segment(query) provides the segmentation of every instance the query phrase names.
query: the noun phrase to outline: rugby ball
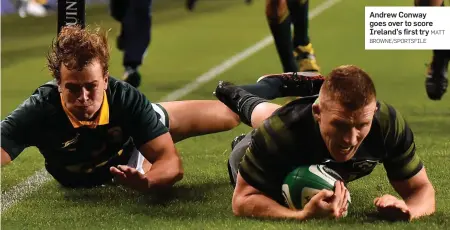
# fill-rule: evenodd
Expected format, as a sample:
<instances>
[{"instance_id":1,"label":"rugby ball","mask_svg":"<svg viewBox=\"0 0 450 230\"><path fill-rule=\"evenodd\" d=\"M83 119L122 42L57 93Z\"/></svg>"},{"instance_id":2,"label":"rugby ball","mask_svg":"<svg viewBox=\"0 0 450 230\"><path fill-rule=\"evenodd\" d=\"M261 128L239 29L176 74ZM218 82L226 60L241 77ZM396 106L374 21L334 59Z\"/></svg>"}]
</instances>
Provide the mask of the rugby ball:
<instances>
[{"instance_id":1,"label":"rugby ball","mask_svg":"<svg viewBox=\"0 0 450 230\"><path fill-rule=\"evenodd\" d=\"M323 189L331 190L334 191L335 182L338 180L342 180L341 176L338 173L324 165L309 165L307 166L301 166L297 168L287 175L282 186L282 194L284 198L286 203L290 209L301 210L309 201L312 197ZM351 202L350 198L350 194L348 192L348 204ZM347 212L343 215L346 216Z\"/></svg>"}]
</instances>

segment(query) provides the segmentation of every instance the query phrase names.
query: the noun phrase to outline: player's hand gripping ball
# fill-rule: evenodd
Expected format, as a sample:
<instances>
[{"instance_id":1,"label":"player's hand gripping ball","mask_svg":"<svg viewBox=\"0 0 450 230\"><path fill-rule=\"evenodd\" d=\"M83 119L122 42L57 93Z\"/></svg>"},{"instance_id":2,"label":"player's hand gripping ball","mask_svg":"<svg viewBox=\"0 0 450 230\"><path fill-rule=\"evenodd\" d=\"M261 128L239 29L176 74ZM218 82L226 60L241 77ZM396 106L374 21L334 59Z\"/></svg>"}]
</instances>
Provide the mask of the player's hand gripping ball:
<instances>
[{"instance_id":1,"label":"player's hand gripping ball","mask_svg":"<svg viewBox=\"0 0 450 230\"><path fill-rule=\"evenodd\" d=\"M284 197L286 204L292 209L297 210L301 210L308 203L311 198L319 192L324 189L334 191L335 183L338 180L342 180L341 176L333 170L329 168L324 165L310 165L308 166L301 166L297 168L287 175L282 186L282 193ZM347 194L348 200L348 205L351 203L350 194ZM343 215L345 217L347 214L347 210Z\"/></svg>"}]
</instances>

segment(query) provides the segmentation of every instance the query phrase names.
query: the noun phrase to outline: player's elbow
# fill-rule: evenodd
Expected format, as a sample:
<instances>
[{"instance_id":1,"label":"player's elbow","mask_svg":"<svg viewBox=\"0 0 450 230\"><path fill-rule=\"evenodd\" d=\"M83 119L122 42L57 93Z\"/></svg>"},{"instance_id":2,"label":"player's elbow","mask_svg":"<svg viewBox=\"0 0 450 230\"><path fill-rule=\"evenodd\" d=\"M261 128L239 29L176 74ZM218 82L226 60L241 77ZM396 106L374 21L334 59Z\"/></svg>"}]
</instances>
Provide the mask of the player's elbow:
<instances>
[{"instance_id":1,"label":"player's elbow","mask_svg":"<svg viewBox=\"0 0 450 230\"><path fill-rule=\"evenodd\" d=\"M2 148L1 149L1 164L2 166L7 164L11 162L11 158L9 154Z\"/></svg>"},{"instance_id":2,"label":"player's elbow","mask_svg":"<svg viewBox=\"0 0 450 230\"><path fill-rule=\"evenodd\" d=\"M242 198L238 196L233 196L232 203L232 210L234 215L238 217L243 216L244 216L243 211L242 213L243 207L243 198Z\"/></svg>"},{"instance_id":3,"label":"player's elbow","mask_svg":"<svg viewBox=\"0 0 450 230\"><path fill-rule=\"evenodd\" d=\"M184 170L181 168L179 169L174 172L173 173L174 182L177 182L183 179L184 175Z\"/></svg>"},{"instance_id":4,"label":"player's elbow","mask_svg":"<svg viewBox=\"0 0 450 230\"><path fill-rule=\"evenodd\" d=\"M172 185L179 181L183 179L184 175L184 170L181 163L181 160L177 160L179 161L175 164L178 166L174 167L173 167L169 170L168 171L169 177L173 179L171 181L171 185Z\"/></svg>"},{"instance_id":5,"label":"player's elbow","mask_svg":"<svg viewBox=\"0 0 450 230\"><path fill-rule=\"evenodd\" d=\"M236 191L232 199L232 210L234 215L238 217L242 217L251 215L252 214L247 211L251 209L249 207L248 209L249 203L249 196L244 195L240 194L236 194Z\"/></svg>"}]
</instances>

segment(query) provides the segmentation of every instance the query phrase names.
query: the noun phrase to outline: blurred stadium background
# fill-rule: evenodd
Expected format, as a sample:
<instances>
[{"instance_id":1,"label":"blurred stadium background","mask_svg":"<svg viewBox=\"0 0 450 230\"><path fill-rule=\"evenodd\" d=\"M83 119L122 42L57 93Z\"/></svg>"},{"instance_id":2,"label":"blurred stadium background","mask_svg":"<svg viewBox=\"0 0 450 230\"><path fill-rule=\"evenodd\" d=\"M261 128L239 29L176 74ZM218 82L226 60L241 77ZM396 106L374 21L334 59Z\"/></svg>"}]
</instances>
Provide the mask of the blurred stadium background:
<instances>
[{"instance_id":1,"label":"blurred stadium background","mask_svg":"<svg viewBox=\"0 0 450 230\"><path fill-rule=\"evenodd\" d=\"M410 223L391 223L374 219L375 208L371 205L374 198L385 193L395 194L386 180L383 167L379 165L372 175L352 183L349 188L352 195L352 204L347 218L338 221L326 220L305 222L248 220L234 217L231 210L232 189L229 184L226 164L230 150L230 142L237 135L250 130L243 125L229 132L195 138L177 144L185 165L185 177L165 199L127 191L117 187L107 187L88 190L73 190L63 189L43 171L43 159L35 148L29 148L10 165L1 169L1 190L2 194L1 227L5 229L235 229L418 229L446 229L450 224L450 182L448 178L450 171L447 162L450 158L450 105L448 92L441 101L431 101L427 98L424 87L425 65L431 59L431 51L364 51L364 6L412 6L413 0L316 0L310 2L310 36L324 74L334 67L344 64L356 64L366 70L375 80L379 98L392 104L406 117L415 133L418 154L423 160L437 192L437 211L434 216ZM281 72L281 65L273 45L270 41L270 33L264 16L264 0L254 0L252 4L246 5L244 0L200 0L192 13L185 9L185 2L181 0L154 0L152 41L141 70L143 81L140 90L154 103L162 100L213 99L212 93L218 80L226 80L241 84L253 82L263 74ZM51 78L45 67L45 54L56 34L55 4L53 0L37 0L36 4L45 4L46 13L40 17L29 12L19 15L16 1L2 0L1 33L1 113L2 119L32 93L34 89ZM110 71L113 76L121 77L122 73L122 54L115 48L115 39L119 31L119 25L109 15L106 1L91 0L86 8L86 21L88 25L110 29L110 43L112 54ZM251 53L235 63L229 62L232 58L263 40L267 39Z\"/></svg>"}]
</instances>

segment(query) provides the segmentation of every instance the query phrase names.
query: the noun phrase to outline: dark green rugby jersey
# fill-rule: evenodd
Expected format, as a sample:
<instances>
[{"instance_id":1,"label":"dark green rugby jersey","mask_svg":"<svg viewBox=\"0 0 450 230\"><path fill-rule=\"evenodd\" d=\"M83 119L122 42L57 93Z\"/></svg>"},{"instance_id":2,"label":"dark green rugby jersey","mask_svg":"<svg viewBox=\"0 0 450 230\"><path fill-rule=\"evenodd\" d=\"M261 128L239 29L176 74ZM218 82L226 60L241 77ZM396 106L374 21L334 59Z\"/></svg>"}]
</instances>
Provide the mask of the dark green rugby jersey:
<instances>
[{"instance_id":1,"label":"dark green rugby jersey","mask_svg":"<svg viewBox=\"0 0 450 230\"><path fill-rule=\"evenodd\" d=\"M1 147L10 154L11 159L16 158L26 147L36 146L44 157L46 167L50 174L63 185L74 187L98 185L110 181L111 175L109 171L110 166L127 163L134 146L138 148L145 143L169 131L159 120L159 116L154 110L149 100L134 87L110 77L106 94L109 107L109 123L105 125L99 125L95 128L80 127L75 129L62 107L59 91L55 81L48 82L40 87L22 104L1 122Z\"/></svg>"},{"instance_id":2,"label":"dark green rugby jersey","mask_svg":"<svg viewBox=\"0 0 450 230\"><path fill-rule=\"evenodd\" d=\"M351 181L371 173L378 163L383 163L390 180L402 180L410 178L421 170L423 166L421 161L415 153L415 146L412 132L403 118L393 107L383 102L377 102L378 109L373 120L371 130L352 159L346 162L340 163L334 161L328 151L320 133L319 127L312 114L312 105L317 96L293 101L279 109L257 129L253 131L252 138L249 147L240 164L239 172L246 182L282 204L281 187L284 179L290 171L301 165L324 164L338 172L346 182Z\"/></svg>"}]
</instances>

